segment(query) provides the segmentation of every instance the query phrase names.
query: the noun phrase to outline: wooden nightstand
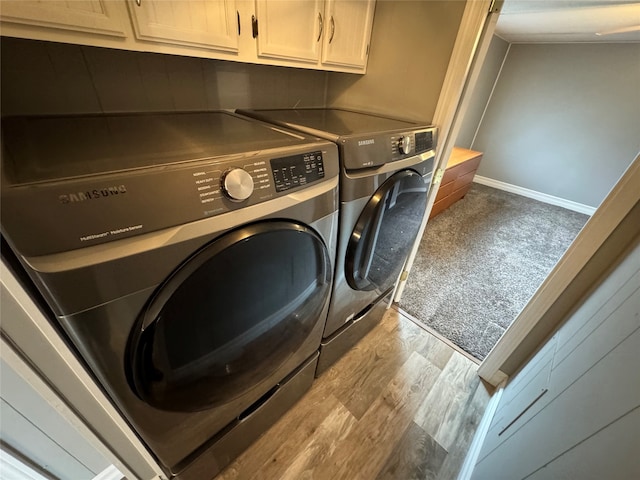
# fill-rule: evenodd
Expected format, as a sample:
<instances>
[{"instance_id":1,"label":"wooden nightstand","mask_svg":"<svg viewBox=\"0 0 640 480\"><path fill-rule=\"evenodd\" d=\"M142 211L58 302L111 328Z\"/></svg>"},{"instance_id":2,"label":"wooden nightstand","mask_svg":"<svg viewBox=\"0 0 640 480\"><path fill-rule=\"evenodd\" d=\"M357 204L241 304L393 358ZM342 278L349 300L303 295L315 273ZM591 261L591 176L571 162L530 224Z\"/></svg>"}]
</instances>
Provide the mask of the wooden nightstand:
<instances>
[{"instance_id":1,"label":"wooden nightstand","mask_svg":"<svg viewBox=\"0 0 640 480\"><path fill-rule=\"evenodd\" d=\"M429 219L437 215L457 201L464 197L470 187L478 167L484 153L461 148L455 147L447 163L447 167L443 175L437 195Z\"/></svg>"}]
</instances>

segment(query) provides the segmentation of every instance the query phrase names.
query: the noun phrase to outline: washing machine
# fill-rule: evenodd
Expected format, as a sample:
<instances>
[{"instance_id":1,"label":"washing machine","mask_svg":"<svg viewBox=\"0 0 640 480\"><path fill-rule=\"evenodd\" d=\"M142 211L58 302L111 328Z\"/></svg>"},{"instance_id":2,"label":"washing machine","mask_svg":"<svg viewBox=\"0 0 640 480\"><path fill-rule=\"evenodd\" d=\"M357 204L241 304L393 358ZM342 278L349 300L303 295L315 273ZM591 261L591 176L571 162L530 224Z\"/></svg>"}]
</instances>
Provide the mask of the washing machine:
<instances>
[{"instance_id":1,"label":"washing machine","mask_svg":"<svg viewBox=\"0 0 640 480\"><path fill-rule=\"evenodd\" d=\"M339 163L336 145L328 141L222 111L185 113L14 117L2 121L2 234L14 256L51 312L51 319L169 477L191 480L212 478L304 394L313 381L330 298L337 240Z\"/></svg>"},{"instance_id":2,"label":"washing machine","mask_svg":"<svg viewBox=\"0 0 640 480\"><path fill-rule=\"evenodd\" d=\"M338 251L333 291L321 348L317 376L325 371L379 322L392 299L392 295L409 253L416 239L426 211L427 197L431 182L434 163L437 130L434 126L362 112L339 109L237 110L241 114L330 140L338 145L340 153L340 213Z\"/></svg>"}]
</instances>

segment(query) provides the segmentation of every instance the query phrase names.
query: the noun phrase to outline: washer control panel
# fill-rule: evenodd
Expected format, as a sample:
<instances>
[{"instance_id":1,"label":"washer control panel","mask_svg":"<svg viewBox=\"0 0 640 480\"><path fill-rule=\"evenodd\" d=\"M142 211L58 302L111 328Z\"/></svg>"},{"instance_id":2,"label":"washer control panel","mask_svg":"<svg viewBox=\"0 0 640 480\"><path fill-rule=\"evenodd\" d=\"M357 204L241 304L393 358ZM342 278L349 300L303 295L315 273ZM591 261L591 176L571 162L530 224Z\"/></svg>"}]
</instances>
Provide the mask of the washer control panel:
<instances>
[{"instance_id":1,"label":"washer control panel","mask_svg":"<svg viewBox=\"0 0 640 480\"><path fill-rule=\"evenodd\" d=\"M226 196L231 200L240 202L249 198L253 192L254 188L254 181L252 176L245 170L241 168L232 168L223 173L221 185Z\"/></svg>"},{"instance_id":2,"label":"washer control panel","mask_svg":"<svg viewBox=\"0 0 640 480\"><path fill-rule=\"evenodd\" d=\"M393 135L390 137L392 160L398 160L407 156L419 154L434 149L434 131L430 129L424 131L410 132Z\"/></svg>"},{"instance_id":3,"label":"washer control panel","mask_svg":"<svg viewBox=\"0 0 640 480\"><path fill-rule=\"evenodd\" d=\"M322 152L316 151L314 152L273 159L270 161L276 192L281 192L316 181L323 178L325 173Z\"/></svg>"},{"instance_id":4,"label":"washer control panel","mask_svg":"<svg viewBox=\"0 0 640 480\"><path fill-rule=\"evenodd\" d=\"M272 200L312 186L328 179L337 179L339 172L338 150L336 145L327 141L314 141L312 145L279 148L193 161L167 166L83 177L67 181L3 188L3 204L12 206L3 210L3 226L11 226L12 240L22 254L28 256L46 255L116 240L231 212ZM52 233L47 219L55 218L58 228ZM24 218L33 218L34 222L24 222ZM47 242L40 241L46 235ZM33 224L41 226L34 230Z\"/></svg>"}]
</instances>

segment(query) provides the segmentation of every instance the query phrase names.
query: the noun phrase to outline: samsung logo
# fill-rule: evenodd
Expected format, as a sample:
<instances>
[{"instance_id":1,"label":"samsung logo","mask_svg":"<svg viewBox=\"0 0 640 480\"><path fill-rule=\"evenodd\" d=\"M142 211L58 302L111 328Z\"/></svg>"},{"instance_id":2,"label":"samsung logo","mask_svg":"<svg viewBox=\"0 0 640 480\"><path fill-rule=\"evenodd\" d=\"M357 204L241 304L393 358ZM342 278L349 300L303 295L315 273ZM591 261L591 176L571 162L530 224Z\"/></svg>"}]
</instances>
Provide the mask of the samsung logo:
<instances>
[{"instance_id":1,"label":"samsung logo","mask_svg":"<svg viewBox=\"0 0 640 480\"><path fill-rule=\"evenodd\" d=\"M75 192L58 196L60 203L64 204L81 202L89 200L103 198L127 193L125 185L120 185L116 186L113 186L81 192Z\"/></svg>"},{"instance_id":2,"label":"samsung logo","mask_svg":"<svg viewBox=\"0 0 640 480\"><path fill-rule=\"evenodd\" d=\"M375 140L373 139L368 139L366 140L362 140L358 141L358 146L361 146L370 145L375 143Z\"/></svg>"}]
</instances>

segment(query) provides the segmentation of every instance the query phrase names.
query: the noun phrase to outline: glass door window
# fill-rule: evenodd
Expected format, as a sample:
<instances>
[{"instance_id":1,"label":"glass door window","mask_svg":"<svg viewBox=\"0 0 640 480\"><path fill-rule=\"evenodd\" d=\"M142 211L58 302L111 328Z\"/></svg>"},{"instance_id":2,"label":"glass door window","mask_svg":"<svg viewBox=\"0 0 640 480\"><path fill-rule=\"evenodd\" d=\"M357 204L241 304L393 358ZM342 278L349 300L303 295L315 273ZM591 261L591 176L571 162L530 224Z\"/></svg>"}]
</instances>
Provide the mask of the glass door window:
<instances>
[{"instance_id":1,"label":"glass door window","mask_svg":"<svg viewBox=\"0 0 640 480\"><path fill-rule=\"evenodd\" d=\"M320 315L329 296L332 274L328 251L321 238L312 229L296 223L276 221L254 224L229 233L206 246L177 269L158 290L139 319L129 343L130 381L139 398L160 409L178 411L195 411L210 408L233 400L269 376L300 348L318 322L325 321Z\"/></svg>"},{"instance_id":2,"label":"glass door window","mask_svg":"<svg viewBox=\"0 0 640 480\"><path fill-rule=\"evenodd\" d=\"M381 294L390 289L398 278L407 256L416 238L426 211L428 185L418 173L412 170L404 170L393 175L382 184L366 205L357 222L347 247L345 273L348 284L355 290L376 290Z\"/></svg>"}]
</instances>

